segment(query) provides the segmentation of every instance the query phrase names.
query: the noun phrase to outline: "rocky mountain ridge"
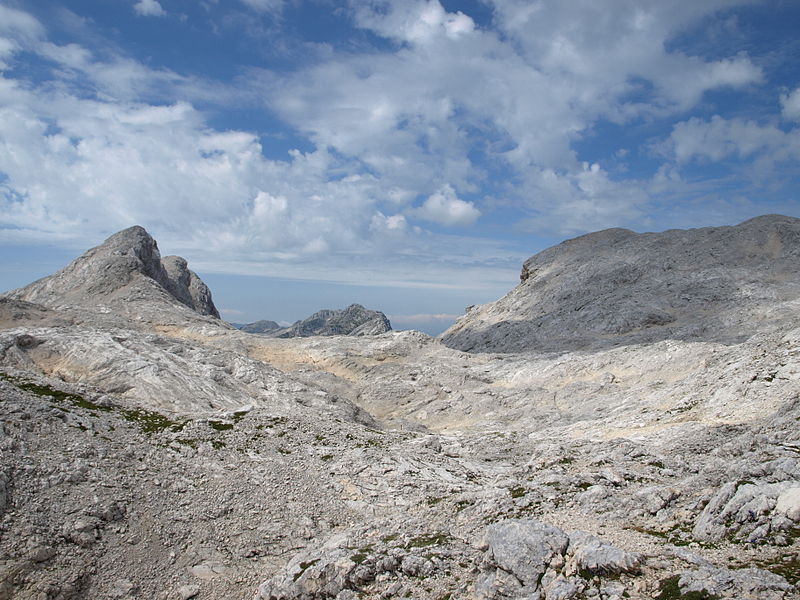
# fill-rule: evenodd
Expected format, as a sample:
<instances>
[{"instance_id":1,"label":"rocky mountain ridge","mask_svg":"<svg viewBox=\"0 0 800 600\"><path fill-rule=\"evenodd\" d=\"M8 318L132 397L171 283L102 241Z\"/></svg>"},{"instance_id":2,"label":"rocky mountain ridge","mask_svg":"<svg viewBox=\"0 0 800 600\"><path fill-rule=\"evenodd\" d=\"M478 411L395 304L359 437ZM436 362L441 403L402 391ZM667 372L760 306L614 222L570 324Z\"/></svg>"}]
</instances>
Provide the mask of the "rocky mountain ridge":
<instances>
[{"instance_id":1,"label":"rocky mountain ridge","mask_svg":"<svg viewBox=\"0 0 800 600\"><path fill-rule=\"evenodd\" d=\"M413 598L424 600L584 600L737 598L783 600L800 597L800 325L786 315L792 297L762 294L742 309L765 317L728 339L662 339L551 352L462 352L418 332L389 332L374 336L274 338L237 331L212 316L197 314L136 265L94 303L61 281L68 303L59 298L56 284L0 299L0 599L279 600ZM786 257L796 251L792 236L780 236ZM106 256L98 251L99 262L81 267L94 274Z\"/></svg>"},{"instance_id":2,"label":"rocky mountain ridge","mask_svg":"<svg viewBox=\"0 0 800 600\"><path fill-rule=\"evenodd\" d=\"M494 303L473 307L440 337L447 346L467 351L509 352L595 349L671 339L739 343L757 332L780 328L795 322L800 294L800 219L769 214L732 227L707 228L639 234L623 229L611 229L571 239L529 258L523 266L519 286Z\"/></svg>"},{"instance_id":3,"label":"rocky mountain ridge","mask_svg":"<svg viewBox=\"0 0 800 600\"><path fill-rule=\"evenodd\" d=\"M263 332L272 337L283 338L344 335L357 336L377 335L391 331L391 325L385 314L379 311L369 310L359 304L352 304L343 309L324 309L315 313L307 318L296 322L289 327Z\"/></svg>"},{"instance_id":4,"label":"rocky mountain ridge","mask_svg":"<svg viewBox=\"0 0 800 600\"><path fill-rule=\"evenodd\" d=\"M246 324L234 323L231 324L238 329L247 333L254 333L258 334L271 332L276 330L281 329L281 325L275 321L267 320L261 320Z\"/></svg>"}]
</instances>

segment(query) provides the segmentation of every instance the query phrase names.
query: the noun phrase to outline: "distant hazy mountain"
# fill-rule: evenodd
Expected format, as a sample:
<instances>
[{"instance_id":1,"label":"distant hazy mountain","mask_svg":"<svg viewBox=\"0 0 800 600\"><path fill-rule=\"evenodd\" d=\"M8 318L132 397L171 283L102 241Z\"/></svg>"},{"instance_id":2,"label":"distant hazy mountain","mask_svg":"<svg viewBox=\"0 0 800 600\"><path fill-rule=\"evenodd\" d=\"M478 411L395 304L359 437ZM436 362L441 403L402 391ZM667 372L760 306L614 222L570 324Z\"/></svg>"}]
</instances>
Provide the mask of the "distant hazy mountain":
<instances>
[{"instance_id":1,"label":"distant hazy mountain","mask_svg":"<svg viewBox=\"0 0 800 600\"><path fill-rule=\"evenodd\" d=\"M277 322L268 320L260 320L255 322L247 324L232 323L233 326L242 331L249 333L258 333L256 334L268 333L281 328L281 327Z\"/></svg>"},{"instance_id":2,"label":"distant hazy mountain","mask_svg":"<svg viewBox=\"0 0 800 600\"><path fill-rule=\"evenodd\" d=\"M353 304L342 310L332 310L328 309L319 311L304 320L298 321L286 328L276 330L267 333L273 337L285 338L298 337L343 335L358 336L381 334L391 330L391 325L384 313L367 309L360 304Z\"/></svg>"}]
</instances>

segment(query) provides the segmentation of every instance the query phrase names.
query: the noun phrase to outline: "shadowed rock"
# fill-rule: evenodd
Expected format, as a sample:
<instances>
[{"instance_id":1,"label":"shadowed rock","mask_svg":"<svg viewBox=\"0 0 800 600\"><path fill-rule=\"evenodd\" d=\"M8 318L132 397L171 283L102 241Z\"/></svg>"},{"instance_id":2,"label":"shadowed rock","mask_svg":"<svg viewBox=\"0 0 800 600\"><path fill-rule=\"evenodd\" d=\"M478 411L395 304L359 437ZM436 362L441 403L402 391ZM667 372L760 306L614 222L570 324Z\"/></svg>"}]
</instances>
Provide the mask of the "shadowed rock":
<instances>
[{"instance_id":1,"label":"shadowed rock","mask_svg":"<svg viewBox=\"0 0 800 600\"><path fill-rule=\"evenodd\" d=\"M740 342L759 331L771 330L796 320L796 304L800 294L800 219L770 214L730 227L717 227L638 234L624 229L610 229L568 240L528 259L522 268L520 285L496 302L468 309L468 313L440 337L446 345L462 350L483 352L560 351L601 348L638 343L650 343L666 339Z\"/></svg>"}]
</instances>

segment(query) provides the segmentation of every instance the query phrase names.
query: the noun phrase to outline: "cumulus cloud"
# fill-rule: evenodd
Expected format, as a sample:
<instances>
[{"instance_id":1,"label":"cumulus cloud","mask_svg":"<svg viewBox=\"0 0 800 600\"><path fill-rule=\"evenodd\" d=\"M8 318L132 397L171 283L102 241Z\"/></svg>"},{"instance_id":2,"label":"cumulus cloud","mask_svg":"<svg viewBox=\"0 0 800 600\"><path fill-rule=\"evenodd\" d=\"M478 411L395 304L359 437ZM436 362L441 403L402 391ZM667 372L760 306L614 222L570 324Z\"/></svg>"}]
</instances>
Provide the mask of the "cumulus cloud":
<instances>
[{"instance_id":1,"label":"cumulus cloud","mask_svg":"<svg viewBox=\"0 0 800 600\"><path fill-rule=\"evenodd\" d=\"M800 88L796 88L793 92L781 96L780 100L782 108L782 113L785 119L800 122Z\"/></svg>"},{"instance_id":2,"label":"cumulus cloud","mask_svg":"<svg viewBox=\"0 0 800 600\"><path fill-rule=\"evenodd\" d=\"M218 131L208 126L204 115L186 100L159 104L141 98L154 88L185 89L186 79L115 57L104 63L80 46L62 49L48 41L24 42L20 35L11 39L46 57L59 57L52 73L57 77L71 69L91 84L75 91L69 84L73 74L61 86L0 77L0 243L39 243L44 239L79 245L135 223L143 224L169 249L191 257L196 269L380 285L457 288L494 285L504 290L522 256L509 251L501 242L456 240L429 236L399 211L416 197L415 191L391 186L386 191L377 177L355 171L343 177L350 168L350 159L323 148L306 152L292 151L286 160L267 160L256 135L242 131ZM494 263L492 268L481 265L478 255Z\"/></svg>"},{"instance_id":3,"label":"cumulus cloud","mask_svg":"<svg viewBox=\"0 0 800 600\"><path fill-rule=\"evenodd\" d=\"M763 71L744 54L710 60L669 49L674 35L718 10L738 3L725 0L676 5L628 0L610 5L587 2L531 2L511 0L493 3L496 30L478 28L467 15L446 11L438 0L351 2L355 23L397 44L391 51L366 55L334 52L328 60L282 77L273 77L264 85L270 108L321 147L331 147L350 157L379 178L384 189L402 190L410 198L448 183L463 191L477 191L493 174L493 164L509 170L516 184L505 187L503 196L536 215L536 221L568 234L597 221L632 223L641 215L647 192L641 182L615 183L603 172L588 176L575 150L575 142L590 134L594 125L605 118L617 123L666 117L691 109L708 91L724 87L742 88L763 81ZM437 196L419 211L405 214L421 218L448 213L444 201ZM591 218L581 220L574 208L586 208ZM464 209L459 218L465 223L476 213ZM489 160L475 160L476 149ZM567 229L562 215L571 215Z\"/></svg>"},{"instance_id":4,"label":"cumulus cloud","mask_svg":"<svg viewBox=\"0 0 800 600\"><path fill-rule=\"evenodd\" d=\"M559 172L553 169L534 169L525 175L525 187L529 195L525 207L533 216L520 220L518 227L526 231L545 233L555 230L569 235L616 226L629 226L641 222L650 203L649 196L642 181L616 181L597 164L582 163L579 169L569 173Z\"/></svg>"},{"instance_id":5,"label":"cumulus cloud","mask_svg":"<svg viewBox=\"0 0 800 600\"><path fill-rule=\"evenodd\" d=\"M351 2L356 21L361 27L372 30L380 35L402 42L414 44L426 44L441 36L454 40L473 32L476 24L470 17L461 12L449 13L444 9L438 0L414 0L407 2L396 2L384 0L376 2Z\"/></svg>"},{"instance_id":6,"label":"cumulus cloud","mask_svg":"<svg viewBox=\"0 0 800 600\"><path fill-rule=\"evenodd\" d=\"M420 218L448 226L465 226L473 224L481 214L472 202L464 201L458 198L454 189L447 183L426 199L422 206L415 210L414 214Z\"/></svg>"},{"instance_id":7,"label":"cumulus cloud","mask_svg":"<svg viewBox=\"0 0 800 600\"><path fill-rule=\"evenodd\" d=\"M760 155L768 154L771 162L780 162L800 156L800 130L786 132L773 125L764 125L748 120L737 118L727 120L716 114L710 121L693 118L678 124L674 127L667 144L663 148L670 153L679 164L699 160L720 161L730 157L742 159Z\"/></svg>"},{"instance_id":8,"label":"cumulus cloud","mask_svg":"<svg viewBox=\"0 0 800 600\"><path fill-rule=\"evenodd\" d=\"M519 228L567 235L601 227L641 222L649 201L647 182L620 179L599 164L583 162L574 147L601 120L627 123L680 114L718 87L743 87L761 82L763 75L746 54L707 59L672 49L669 42L681 30L734 3L714 0L674 4L628 0L614 3L505 0L495 3L492 26L480 27L466 14L447 11L438 0L351 2L352 23L383 38L386 43L367 52L331 48L296 69L270 73L253 70L234 84L211 84L165 69L151 68L119 52L51 42L39 21L22 11L0 5L0 69L27 51L41 59L42 80L24 79L24 68L0 79L0 239L87 238L138 222L207 269L280 276L427 286L463 286L465 281L514 281L520 258L501 241L433 235L425 223L466 227L493 209L483 196L487 182L499 182L491 192L520 215ZM753 123L715 123L712 119L674 128L667 158L681 165L703 157L774 155L794 137ZM255 133L215 130L197 108L243 96L259 97L275 117L303 136L307 152L293 151L283 160L268 160ZM282 0L241 0L253 10L280 12ZM781 100L786 119L797 118L797 90ZM141 0L134 6L139 14L164 14L157 0Z\"/></svg>"},{"instance_id":9,"label":"cumulus cloud","mask_svg":"<svg viewBox=\"0 0 800 600\"><path fill-rule=\"evenodd\" d=\"M166 12L158 1L159 0L139 0L134 6L134 11L141 16L165 16Z\"/></svg>"}]
</instances>

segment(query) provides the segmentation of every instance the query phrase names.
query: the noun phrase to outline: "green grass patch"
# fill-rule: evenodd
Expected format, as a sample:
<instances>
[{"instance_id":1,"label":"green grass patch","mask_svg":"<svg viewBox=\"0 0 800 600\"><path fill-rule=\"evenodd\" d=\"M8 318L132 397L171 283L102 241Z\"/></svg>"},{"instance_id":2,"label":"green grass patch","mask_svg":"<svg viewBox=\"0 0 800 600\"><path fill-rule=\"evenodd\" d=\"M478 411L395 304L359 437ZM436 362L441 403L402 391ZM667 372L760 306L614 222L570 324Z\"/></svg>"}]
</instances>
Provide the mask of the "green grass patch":
<instances>
[{"instance_id":1,"label":"green grass patch","mask_svg":"<svg viewBox=\"0 0 800 600\"><path fill-rule=\"evenodd\" d=\"M307 562L301 562L299 566L300 566L300 570L294 574L293 579L295 582L303 575L306 570L319 562L319 559L317 559Z\"/></svg>"},{"instance_id":2,"label":"green grass patch","mask_svg":"<svg viewBox=\"0 0 800 600\"><path fill-rule=\"evenodd\" d=\"M426 534L413 538L406 544L405 548L407 549L428 547L436 545L444 545L449 539L447 535L439 533L435 534Z\"/></svg>"},{"instance_id":3,"label":"green grass patch","mask_svg":"<svg viewBox=\"0 0 800 600\"><path fill-rule=\"evenodd\" d=\"M59 404L58 408L64 411L64 405L68 405L93 412L118 412L125 420L135 423L146 434L158 433L168 430L175 432L181 431L187 422L175 421L157 412L143 409L120 409L113 407L99 405L81 396L61 391L47 385L38 384L3 374L0 374L0 378L10 383L19 389L43 397L51 398L55 402Z\"/></svg>"},{"instance_id":4,"label":"green grass patch","mask_svg":"<svg viewBox=\"0 0 800 600\"><path fill-rule=\"evenodd\" d=\"M758 567L762 568L782 577L791 584L796 585L800 582L800 557L792 555L782 557L789 560L778 562L763 562L757 563Z\"/></svg>"},{"instance_id":5,"label":"green grass patch","mask_svg":"<svg viewBox=\"0 0 800 600\"><path fill-rule=\"evenodd\" d=\"M181 422L175 421L159 413L142 409L124 409L120 411L123 418L139 426L143 433L148 434L160 433L169 430L173 432L181 432L187 421Z\"/></svg>"},{"instance_id":6,"label":"green grass patch","mask_svg":"<svg viewBox=\"0 0 800 600\"><path fill-rule=\"evenodd\" d=\"M517 486L509 490L510 494L513 499L524 497L528 491L522 486Z\"/></svg>"},{"instance_id":7,"label":"green grass patch","mask_svg":"<svg viewBox=\"0 0 800 600\"><path fill-rule=\"evenodd\" d=\"M221 421L209 420L208 425L213 429L220 432L232 430L234 427L234 423L228 423Z\"/></svg>"},{"instance_id":8,"label":"green grass patch","mask_svg":"<svg viewBox=\"0 0 800 600\"><path fill-rule=\"evenodd\" d=\"M718 600L719 596L709 594L706 590L682 593L679 586L679 576L676 575L661 581L659 587L659 594L655 600Z\"/></svg>"},{"instance_id":9,"label":"green grass patch","mask_svg":"<svg viewBox=\"0 0 800 600\"><path fill-rule=\"evenodd\" d=\"M63 404L69 404L75 407L93 411L99 411L108 412L112 410L111 407L99 405L81 396L61 391L54 388L48 385L38 384L4 374L0 373L0 379L6 381L19 389L36 395L40 397L50 397L56 402Z\"/></svg>"}]
</instances>

